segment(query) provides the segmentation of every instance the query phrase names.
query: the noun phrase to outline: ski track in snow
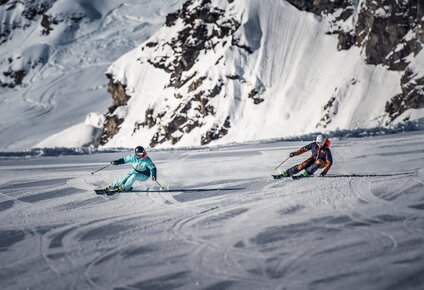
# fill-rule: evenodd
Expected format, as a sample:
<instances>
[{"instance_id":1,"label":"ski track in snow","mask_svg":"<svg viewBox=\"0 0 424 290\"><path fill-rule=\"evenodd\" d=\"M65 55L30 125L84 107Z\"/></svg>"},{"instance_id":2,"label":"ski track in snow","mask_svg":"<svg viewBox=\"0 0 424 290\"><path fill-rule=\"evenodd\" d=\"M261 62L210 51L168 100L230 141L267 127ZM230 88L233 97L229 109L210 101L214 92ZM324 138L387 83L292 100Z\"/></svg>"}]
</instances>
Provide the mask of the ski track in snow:
<instances>
[{"instance_id":1,"label":"ski track in snow","mask_svg":"<svg viewBox=\"0 0 424 290\"><path fill-rule=\"evenodd\" d=\"M296 181L289 179L272 180L272 169L294 148L305 144L297 142L278 142L240 145L206 150L157 151L149 153L158 166L159 180L166 189L161 191L154 182L136 183L134 192L105 196L94 195L93 189L104 186L127 172L130 166L110 167L93 175L89 173L124 153L109 153L75 156L49 157L0 161L0 280L3 289L266 289L422 289L424 285L422 274L424 267L424 196L423 151L424 133L420 132L371 138L334 140L333 150L335 165L330 172L344 174L376 174L370 177L310 178ZM284 168L304 159L306 155L288 161Z\"/></svg>"}]
</instances>

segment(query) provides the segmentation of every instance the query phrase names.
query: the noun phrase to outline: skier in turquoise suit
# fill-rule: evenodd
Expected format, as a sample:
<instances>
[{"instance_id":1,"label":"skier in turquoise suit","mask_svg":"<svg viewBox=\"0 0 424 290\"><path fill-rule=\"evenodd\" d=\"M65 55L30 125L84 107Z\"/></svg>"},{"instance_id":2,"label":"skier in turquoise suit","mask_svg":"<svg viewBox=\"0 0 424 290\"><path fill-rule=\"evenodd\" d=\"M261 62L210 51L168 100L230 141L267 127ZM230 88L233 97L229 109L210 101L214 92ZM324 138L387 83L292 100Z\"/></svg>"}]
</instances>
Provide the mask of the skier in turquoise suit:
<instances>
[{"instance_id":1,"label":"skier in turquoise suit","mask_svg":"<svg viewBox=\"0 0 424 290\"><path fill-rule=\"evenodd\" d=\"M157 172L156 167L152 160L147 156L147 152L145 150L142 146L137 146L134 153L126 156L117 160L111 162L112 165L118 165L127 163L131 163L132 167L132 170L128 172L125 176L115 181L109 186L105 189L110 191L114 190L122 192L131 190L133 185L136 180L141 181L145 181L149 179L150 175L152 175L152 180L156 181L157 176Z\"/></svg>"}]
</instances>

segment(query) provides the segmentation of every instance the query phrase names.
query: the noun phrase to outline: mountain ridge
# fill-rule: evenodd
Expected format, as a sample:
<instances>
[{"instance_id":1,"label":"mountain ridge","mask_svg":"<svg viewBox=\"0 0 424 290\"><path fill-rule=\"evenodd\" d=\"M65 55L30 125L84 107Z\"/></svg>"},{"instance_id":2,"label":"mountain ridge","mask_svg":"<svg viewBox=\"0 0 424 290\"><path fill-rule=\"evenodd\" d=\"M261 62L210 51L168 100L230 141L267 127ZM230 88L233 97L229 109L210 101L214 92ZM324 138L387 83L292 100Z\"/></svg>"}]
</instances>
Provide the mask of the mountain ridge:
<instances>
[{"instance_id":1,"label":"mountain ridge","mask_svg":"<svg viewBox=\"0 0 424 290\"><path fill-rule=\"evenodd\" d=\"M82 0L73 5L61 0L35 0L23 3L10 0L0 2L0 13L5 20L0 33L0 47L4 48L0 65L0 88L2 99L0 134L0 148L54 147L131 147L139 144L154 147L215 145L302 135L319 131L325 132L363 128L391 127L409 121L423 122L424 94L423 9L416 1L369 0L353 1L304 1L172 0L158 1L153 5L143 2L114 0L107 3L92 1L89 6ZM100 72L105 70L108 81L107 86Z\"/></svg>"},{"instance_id":2,"label":"mountain ridge","mask_svg":"<svg viewBox=\"0 0 424 290\"><path fill-rule=\"evenodd\" d=\"M356 47L360 49L349 64L356 66L364 65L341 83L337 79L333 84L335 92L326 91L327 101L316 102L321 108L321 116L315 122L315 127L310 126L306 131L298 130L298 134L319 130L352 129L361 127L390 126L403 113L411 109L419 109L423 107L421 80L419 74L410 72L410 66L392 61L384 63L385 58L380 55L380 64L376 59L376 55L387 53L393 59L404 60L406 52L410 51L416 56L421 50L420 36L409 41L418 45L407 45L402 49L394 51L393 44L405 40L409 31L421 31L421 21L417 19L411 22L411 29L403 29L401 33L393 33L398 36L385 52L380 52L374 48L368 49L369 43L374 43L373 39L362 36L365 25L372 26L376 22L376 29L369 29L374 33L380 29L379 19L391 19L386 23L391 27L409 15L392 19L383 14L371 1L362 1L355 6L349 1L316 1L312 3L301 1L273 2L267 4L254 1L241 4L237 1L187 1L179 11L169 14L163 30L174 27L177 34L187 32L187 24L198 20L197 28L209 25L205 16L214 13L205 11L211 7L225 7L227 11L239 11L238 17L231 20L235 23L240 23L232 33L227 50L217 57L210 49L209 55L190 55L194 48L185 46L187 37L168 39L169 34L164 36L160 32L138 49L142 51L136 60L146 57L149 64L171 75L168 83L163 84L166 92L171 86L175 88L172 93L159 92L167 97L157 97L166 103L171 98L180 100L177 106L165 106L160 113L155 106L145 109L145 119L133 120L125 123L125 114L119 119L110 110L106 117L113 125L114 130L109 130L107 126L103 133L102 144L106 146L123 145L117 141L112 141L116 133L120 140L136 139L153 147L163 144L176 145L183 139L191 139L187 142L183 140L182 144L204 145L214 142L236 141L236 137L231 138L234 123L238 122L237 110L244 111L239 108L228 114L215 119L215 123L206 121L208 112L214 113L213 98L225 99L228 95L233 94L234 102L227 102L227 106L234 107L238 99L246 100L253 99L254 104L259 106L265 101L264 92L272 90L272 84L265 85L259 74L247 76L240 66L236 68L239 62L256 62L256 66L263 65L254 53L265 45L261 40L264 32L259 27L262 20L257 12L266 6L280 9L281 15L294 7L298 10L311 12L319 18L309 20L321 26L322 35L338 35L333 48L334 52L351 51ZM368 117L370 109L361 115L372 120L355 120L356 108L364 99L360 94L371 94L366 87L376 84L385 87L390 82L390 92L384 92L385 95L379 103L368 101L373 106L379 105L378 112L372 118ZM205 88L204 82L212 78L193 69L195 62L203 62L213 71L220 62L233 62L234 67L228 64L220 69L220 77L216 79L216 74L212 77L213 83L202 90L197 88ZM119 60L107 70L111 85L122 86ZM353 107L353 112L348 112L350 120L342 121L340 125L331 125L342 107ZM158 51L158 47L170 45L172 50L170 55L151 54L147 56L144 51ZM274 132L266 135L260 133L255 136L242 136L241 140L275 137ZM207 113L196 118L189 118L186 113L194 107L200 112ZM174 57L175 67L180 68L178 79L176 71L166 66L165 62ZM119 127L132 126L130 122L134 123L133 130L130 134L128 129L125 134L118 134ZM411 9L403 9L413 14L418 8L407 2ZM229 80L236 86L236 93L225 90L232 85ZM141 137L136 136L141 127L147 132ZM390 3L399 9L388 9L395 13L400 9L398 4ZM125 66L131 67L131 57L127 58ZM206 58L212 58L217 61L212 66ZM249 46L248 36L257 41ZM365 88L355 89L362 80ZM184 57L177 57L185 53L190 57L188 62ZM171 46L179 43L180 52ZM180 27L176 27L176 21L183 19ZM201 127L196 133L190 134L195 127ZM192 93L191 101L183 98ZM403 121L411 120L411 116L404 116ZM201 43L199 51L205 48L205 42ZM366 80L378 74L377 80ZM186 136L190 135L201 134L200 138ZM302 17L311 18L308 14L301 13ZM214 91L212 99L206 93ZM253 126L252 130L261 130L261 127ZM182 73L187 73L185 79L181 80ZM373 13L369 13L369 6L373 6ZM377 18L370 25L370 17ZM143 89L138 89L138 94L143 95ZM294 48L290 48L286 53L291 53ZM132 90L137 84L130 84ZM212 47L216 47L218 43L212 43ZM403 77L399 74L405 69ZM305 42L314 43L306 38ZM411 82L418 84L410 87ZM187 89L181 92L185 84ZM273 98L279 98L274 92ZM393 86L394 79L398 85ZM348 101L352 104L342 105ZM283 59L291 56L286 54ZM285 118L279 118L279 123ZM381 43L378 48L384 47ZM219 95L222 90L226 92Z\"/></svg>"}]
</instances>

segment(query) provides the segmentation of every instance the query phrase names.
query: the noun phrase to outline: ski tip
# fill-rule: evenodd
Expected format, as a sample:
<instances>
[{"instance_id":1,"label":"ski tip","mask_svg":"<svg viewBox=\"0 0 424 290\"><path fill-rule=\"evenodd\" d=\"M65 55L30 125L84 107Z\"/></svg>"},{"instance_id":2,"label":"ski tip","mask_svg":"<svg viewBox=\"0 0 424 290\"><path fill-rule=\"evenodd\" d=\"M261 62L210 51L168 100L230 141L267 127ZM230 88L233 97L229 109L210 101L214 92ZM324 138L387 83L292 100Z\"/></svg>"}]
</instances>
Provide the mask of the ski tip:
<instances>
[{"instance_id":1,"label":"ski tip","mask_svg":"<svg viewBox=\"0 0 424 290\"><path fill-rule=\"evenodd\" d=\"M99 195L103 195L107 193L106 192L104 189L95 189L94 192Z\"/></svg>"}]
</instances>

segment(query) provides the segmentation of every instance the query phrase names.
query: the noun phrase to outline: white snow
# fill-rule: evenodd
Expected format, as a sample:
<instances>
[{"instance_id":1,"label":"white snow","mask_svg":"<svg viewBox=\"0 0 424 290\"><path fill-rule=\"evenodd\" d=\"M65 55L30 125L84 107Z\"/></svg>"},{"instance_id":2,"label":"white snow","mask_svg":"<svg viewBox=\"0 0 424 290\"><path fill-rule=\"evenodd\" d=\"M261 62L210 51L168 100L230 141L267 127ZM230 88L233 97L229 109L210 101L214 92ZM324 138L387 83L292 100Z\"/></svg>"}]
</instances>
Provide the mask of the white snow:
<instances>
[{"instance_id":1,"label":"white snow","mask_svg":"<svg viewBox=\"0 0 424 290\"><path fill-rule=\"evenodd\" d=\"M386 18L390 17L390 13L388 11L390 7L386 6L386 7L383 8L383 7L378 8L375 12L375 15L379 17L380 18Z\"/></svg>"},{"instance_id":2,"label":"white snow","mask_svg":"<svg viewBox=\"0 0 424 290\"><path fill-rule=\"evenodd\" d=\"M231 126L227 135L210 144L221 144L290 136L308 133L324 129L318 125L325 112L324 107L331 98L336 98L337 112L324 130L368 128L384 125L385 115L385 104L392 97L400 93L400 72L388 71L385 67L366 65L358 48L354 47L347 51L337 51L337 37L325 34L328 25L325 19L317 18L313 14L299 11L286 2L265 1L236 1L232 4L223 4L227 11L236 11L232 15L239 18L242 25L235 37L241 44L245 44L254 49L254 53L250 55L245 51L234 47L217 45L218 51L208 52L184 75L189 76L196 72L198 76L208 77L202 85L201 90L212 89L219 79L229 75L241 75L241 81L236 80L226 85L223 92L209 102L216 110L216 114L199 119L204 124L201 128L183 136L175 146L199 146L201 135L220 124L229 116ZM180 89L165 88L169 82L169 75L161 70L135 60L150 57L139 47L122 57L107 70L116 80L126 84L131 96L128 106L128 112L119 132L104 147L133 146L140 144L149 144L154 131L160 130L161 123L150 129L134 131L134 124L144 122L144 116L139 114L152 107L157 112L167 112L164 122L172 117L173 112L184 100L173 98L176 93L186 96L187 86ZM175 28L163 27L149 41L161 40L168 43L180 27ZM265 101L256 106L247 94L254 88L258 89ZM215 65L221 54L225 55L225 65ZM168 51L162 51L156 56L169 55ZM172 143L166 142L158 147L169 147Z\"/></svg>"},{"instance_id":3,"label":"white snow","mask_svg":"<svg viewBox=\"0 0 424 290\"><path fill-rule=\"evenodd\" d=\"M424 121L424 108L420 108L422 109L409 109L404 112L400 115L398 119L396 119L393 123L393 125L396 125L402 123L402 121L407 120L420 120Z\"/></svg>"},{"instance_id":4,"label":"white snow","mask_svg":"<svg viewBox=\"0 0 424 290\"><path fill-rule=\"evenodd\" d=\"M105 72L108 66L119 57L150 37L164 22L167 14L178 9L184 0L169 0L153 1L143 0L73 1L61 0L54 3L48 14L66 20L56 25L52 25L53 29L48 36L42 36L41 16L30 22L22 17L23 6L18 2L14 10L7 10L9 3L2 5L0 11L0 19L11 25L15 23L29 26L25 30L17 29L12 31L12 39L0 46L0 71L7 71L10 64L14 70L25 68L41 58L48 61L44 66L39 63L23 80L23 86L12 89L0 87L0 149L23 149L35 146L41 142L47 146L56 146L56 142L51 143L44 139L61 132L65 129L82 123L90 112L107 112L107 108L112 105L112 98L107 92ZM74 130L69 130L68 140L82 138L74 143L84 143L85 130L80 137ZM68 18L82 15L87 15L77 26ZM4 80L4 75L0 73L0 81ZM9 64L9 57L14 61Z\"/></svg>"},{"instance_id":5,"label":"white snow","mask_svg":"<svg viewBox=\"0 0 424 290\"><path fill-rule=\"evenodd\" d=\"M94 194L93 189L105 186L128 171L129 165L110 167L92 176L91 172L128 153L106 153L77 156L45 157L28 159L0 160L0 261L2 289L238 289L422 289L424 282L422 273L424 257L422 246L424 242L424 132L370 138L332 139L332 149L335 163L329 174L345 174L345 177L312 178L295 181L290 179L274 180L270 176L275 166L287 157L290 152L310 142L277 142L213 147L208 149L160 150L147 152L158 167L158 180L167 190L161 190L152 180L134 184L134 192L101 197ZM284 169L309 157L305 154L288 160L280 169ZM348 176L352 174L371 174L367 177Z\"/></svg>"},{"instance_id":6,"label":"white snow","mask_svg":"<svg viewBox=\"0 0 424 290\"><path fill-rule=\"evenodd\" d=\"M424 66L424 50L421 50L411 62L411 63L409 66L409 68L413 71L416 78L420 78L424 77L424 70L422 69Z\"/></svg>"},{"instance_id":7,"label":"white snow","mask_svg":"<svg viewBox=\"0 0 424 290\"><path fill-rule=\"evenodd\" d=\"M41 16L31 23L22 17L23 4L18 3L14 10L0 9L0 16L8 26L16 23L27 28L14 30L9 41L1 45L0 68L4 71L10 68L16 70L33 67L23 80L22 87L0 88L0 149L13 150L41 146L45 147L95 145L99 140L88 140L98 135L98 130L83 122L91 112L106 113L113 102L107 90L107 80L104 73L108 72L127 86L127 92L131 97L127 106L119 108L115 113L118 118L125 118L118 134L103 147L132 147L139 144L148 145L156 132L165 130L162 124L134 130L135 125L144 122L146 109L153 109L157 112L167 112L163 121L169 121L176 108L187 101L188 84L178 90L167 87L170 75L146 62L149 57L173 56L174 52L168 46L157 51L140 51L145 42L168 41L185 27L180 19L174 27L163 26L167 14L180 8L184 0L138 1L70 1L61 0L54 3L48 14L61 20L46 37L41 34ZM387 100L401 92L400 83L401 72L388 71L385 67L365 65L361 51L356 46L347 51L337 51L337 35L327 35L330 20L299 11L285 1L234 1L214 0L211 4L226 10L226 17L236 18L242 25L234 36L240 45L247 45L253 50L252 54L231 45L232 38L219 40L215 37L210 40L219 44L212 50L202 52L199 59L191 69L183 74L184 78L197 72L197 77L206 76L199 90L210 91L221 80L226 80L222 92L209 102L216 110L214 115L200 116L194 105L186 117L198 119L204 125L189 132L174 132L172 136L182 139L175 145L180 147L199 146L202 135L221 126L228 117L230 125L227 135L211 143L215 145L300 135L318 131L364 128L386 125L387 115L384 110ZM411 60L410 68L419 76L424 75L423 51ZM255 88L264 101L256 105L247 96ZM354 15L344 23L337 24L346 28L351 26L358 12L356 6ZM329 112L331 119L328 124L323 124L322 119ZM324 106L333 99L334 107L325 111ZM228 80L227 76L239 75L241 80ZM413 121L422 115L406 113ZM158 147L173 147L169 140ZM86 16L76 23L70 18ZM208 24L208 33L212 33L213 24ZM5 75L0 74L0 81L8 80ZM183 99L174 98L178 92Z\"/></svg>"},{"instance_id":8,"label":"white snow","mask_svg":"<svg viewBox=\"0 0 424 290\"><path fill-rule=\"evenodd\" d=\"M98 143L93 143L93 140L99 140L101 135L105 118L103 114L97 113L88 114L84 123L78 124L66 129L59 133L53 135L47 138L41 142L35 145L36 148L40 148L47 147L51 148L54 147L84 147L93 146L95 147L99 145Z\"/></svg>"}]
</instances>

